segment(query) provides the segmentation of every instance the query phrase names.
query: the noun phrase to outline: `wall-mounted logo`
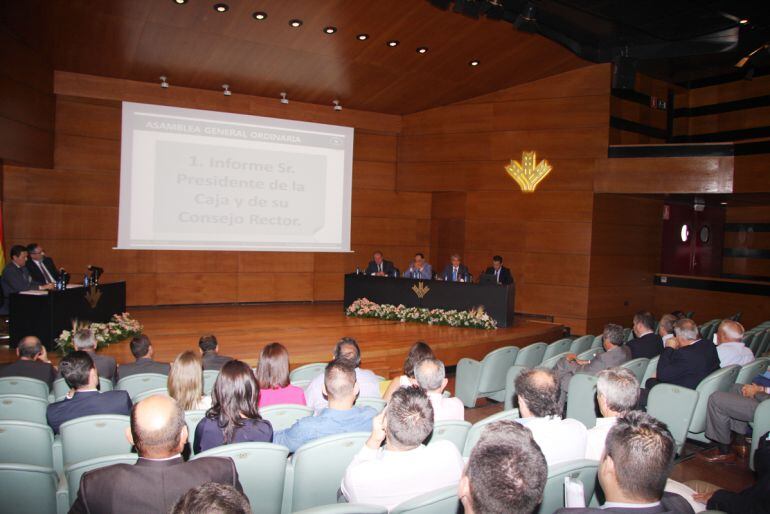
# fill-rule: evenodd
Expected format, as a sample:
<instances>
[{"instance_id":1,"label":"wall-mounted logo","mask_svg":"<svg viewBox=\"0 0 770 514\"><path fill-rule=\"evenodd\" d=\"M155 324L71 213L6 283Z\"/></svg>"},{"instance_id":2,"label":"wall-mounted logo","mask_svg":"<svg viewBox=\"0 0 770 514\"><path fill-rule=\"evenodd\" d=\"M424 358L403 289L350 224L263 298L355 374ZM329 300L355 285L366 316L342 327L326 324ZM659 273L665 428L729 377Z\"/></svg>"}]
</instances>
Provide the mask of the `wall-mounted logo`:
<instances>
[{"instance_id":1,"label":"wall-mounted logo","mask_svg":"<svg viewBox=\"0 0 770 514\"><path fill-rule=\"evenodd\" d=\"M507 172L518 184L523 192L534 192L538 184L552 171L552 167L547 160L542 160L537 164L535 151L524 151L522 154L522 159L521 163L513 160L505 168Z\"/></svg>"}]
</instances>

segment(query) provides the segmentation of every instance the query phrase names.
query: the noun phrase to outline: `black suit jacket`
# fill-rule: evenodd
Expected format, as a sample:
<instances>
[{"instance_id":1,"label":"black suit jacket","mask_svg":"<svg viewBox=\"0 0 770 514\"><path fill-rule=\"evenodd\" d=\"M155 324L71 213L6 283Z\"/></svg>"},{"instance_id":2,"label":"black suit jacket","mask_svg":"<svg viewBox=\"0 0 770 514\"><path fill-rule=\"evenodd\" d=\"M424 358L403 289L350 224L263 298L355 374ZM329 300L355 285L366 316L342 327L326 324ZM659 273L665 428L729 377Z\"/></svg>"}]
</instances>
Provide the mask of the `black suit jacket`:
<instances>
[{"instance_id":1,"label":"black suit jacket","mask_svg":"<svg viewBox=\"0 0 770 514\"><path fill-rule=\"evenodd\" d=\"M230 458L214 457L204 457L186 462L180 457L168 460L151 460L140 458L135 465L118 464L87 472L82 476L77 497L69 512L74 513L106 514L161 513L167 513L177 500L190 489L208 482L214 482L232 486L242 492L235 465Z\"/></svg>"},{"instance_id":2,"label":"black suit jacket","mask_svg":"<svg viewBox=\"0 0 770 514\"><path fill-rule=\"evenodd\" d=\"M661 353L656 372L656 378L658 382L669 383L692 389L696 389L701 380L721 367L716 347L712 342L701 339L681 349L665 348Z\"/></svg>"},{"instance_id":3,"label":"black suit jacket","mask_svg":"<svg viewBox=\"0 0 770 514\"><path fill-rule=\"evenodd\" d=\"M208 351L203 354L202 358L203 370L221 370L222 366L233 359L233 358L226 356L220 355L213 351Z\"/></svg>"},{"instance_id":4,"label":"black suit jacket","mask_svg":"<svg viewBox=\"0 0 770 514\"><path fill-rule=\"evenodd\" d=\"M504 285L511 284L514 282L512 275L509 268L502 266L500 270L499 277L499 283ZM494 275L495 271L493 267L489 267L485 270L485 274L490 275Z\"/></svg>"},{"instance_id":5,"label":"black suit jacket","mask_svg":"<svg viewBox=\"0 0 770 514\"><path fill-rule=\"evenodd\" d=\"M26 261L26 266L33 280L41 284L45 284L47 282L40 269L31 257ZM52 277L54 282L58 280L59 274L53 260L49 257L44 257L42 263L46 268Z\"/></svg>"},{"instance_id":6,"label":"black suit jacket","mask_svg":"<svg viewBox=\"0 0 770 514\"><path fill-rule=\"evenodd\" d=\"M661 354L664 347L661 337L653 332L651 332L639 338L635 338L627 343L627 346L631 349L632 357L633 359L640 358L646 358L651 359Z\"/></svg>"},{"instance_id":7,"label":"black suit jacket","mask_svg":"<svg viewBox=\"0 0 770 514\"><path fill-rule=\"evenodd\" d=\"M9 314L9 297L11 294L38 288L42 284L32 279L28 269L24 266L20 267L16 266L13 262L9 262L3 270L0 280L0 285L3 295L3 301L0 307L0 315L5 315Z\"/></svg>"},{"instance_id":8,"label":"black suit jacket","mask_svg":"<svg viewBox=\"0 0 770 514\"><path fill-rule=\"evenodd\" d=\"M129 416L132 408L132 402L127 392L120 390L115 390L106 392L92 391L76 392L71 399L66 399L50 404L47 408L46 416L48 424L57 435L60 427L64 423L71 420L86 416L101 414L112 414Z\"/></svg>"},{"instance_id":9,"label":"black suit jacket","mask_svg":"<svg viewBox=\"0 0 770 514\"><path fill-rule=\"evenodd\" d=\"M439 277L443 280L452 281L452 273L453 267L451 264L447 264ZM468 269L465 265L461 263L458 268L458 280L468 275L469 273Z\"/></svg>"},{"instance_id":10,"label":"black suit jacket","mask_svg":"<svg viewBox=\"0 0 770 514\"><path fill-rule=\"evenodd\" d=\"M610 507L605 509L585 507L586 508L563 508L556 511L556 514L603 514L612 513L619 514L623 513L632 514L691 514L694 512L690 504L684 498L677 494L665 492L658 506L645 508L634 508Z\"/></svg>"},{"instance_id":11,"label":"black suit jacket","mask_svg":"<svg viewBox=\"0 0 770 514\"><path fill-rule=\"evenodd\" d=\"M46 382L50 389L58 374L54 367L51 364L38 361L20 359L15 362L4 365L0 368L0 377L6 377L17 376L30 378L40 380Z\"/></svg>"},{"instance_id":12,"label":"black suit jacket","mask_svg":"<svg viewBox=\"0 0 770 514\"><path fill-rule=\"evenodd\" d=\"M117 368L117 364L115 358L100 354L92 350L86 351L91 357L97 370L99 377L109 379L114 383L116 382Z\"/></svg>"},{"instance_id":13,"label":"black suit jacket","mask_svg":"<svg viewBox=\"0 0 770 514\"><path fill-rule=\"evenodd\" d=\"M170 370L170 365L167 363L158 362L146 357L136 359L135 363L130 363L122 364L118 367L116 375L116 381L122 378L125 378L132 375L144 373L152 373L168 375Z\"/></svg>"},{"instance_id":14,"label":"black suit jacket","mask_svg":"<svg viewBox=\"0 0 770 514\"><path fill-rule=\"evenodd\" d=\"M382 263L383 272L388 276L392 276L395 268L392 262L393 261L383 260ZM369 275L377 273L378 269L377 265L374 261L370 261L367 266L365 270L365 274Z\"/></svg>"}]
</instances>

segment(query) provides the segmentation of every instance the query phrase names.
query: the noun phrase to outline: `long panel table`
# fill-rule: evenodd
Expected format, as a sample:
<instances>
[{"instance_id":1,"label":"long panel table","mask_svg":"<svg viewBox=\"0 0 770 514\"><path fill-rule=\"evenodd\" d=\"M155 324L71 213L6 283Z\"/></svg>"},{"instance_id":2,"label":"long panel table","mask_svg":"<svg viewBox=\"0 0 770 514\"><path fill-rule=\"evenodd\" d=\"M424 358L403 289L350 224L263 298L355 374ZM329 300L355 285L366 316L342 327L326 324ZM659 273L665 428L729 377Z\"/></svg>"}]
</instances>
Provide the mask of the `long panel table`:
<instances>
[{"instance_id":1,"label":"long panel table","mask_svg":"<svg viewBox=\"0 0 770 514\"><path fill-rule=\"evenodd\" d=\"M353 273L345 275L344 304L345 309L357 299L366 298L378 304L404 305L408 307L417 307L468 310L482 306L489 315L496 320L500 328L512 326L513 322L515 291L515 285L481 284L402 278L380 277ZM418 287L422 282L424 295L420 297L413 287ZM424 288L429 288L426 293Z\"/></svg>"}]
</instances>

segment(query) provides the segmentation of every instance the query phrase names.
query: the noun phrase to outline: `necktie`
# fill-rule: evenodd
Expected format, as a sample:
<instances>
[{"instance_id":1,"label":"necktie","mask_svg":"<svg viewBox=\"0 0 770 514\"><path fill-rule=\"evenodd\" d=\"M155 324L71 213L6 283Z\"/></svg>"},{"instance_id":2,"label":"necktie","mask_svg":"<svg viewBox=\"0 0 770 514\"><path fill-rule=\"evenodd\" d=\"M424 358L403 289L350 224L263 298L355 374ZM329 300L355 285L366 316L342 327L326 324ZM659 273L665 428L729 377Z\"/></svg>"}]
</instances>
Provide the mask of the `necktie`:
<instances>
[{"instance_id":1,"label":"necktie","mask_svg":"<svg viewBox=\"0 0 770 514\"><path fill-rule=\"evenodd\" d=\"M458 268L453 268L453 281L457 281L457 276Z\"/></svg>"},{"instance_id":2,"label":"necktie","mask_svg":"<svg viewBox=\"0 0 770 514\"><path fill-rule=\"evenodd\" d=\"M40 269L46 283L52 283L54 282L53 278L50 273L42 262L43 261L36 261L36 262Z\"/></svg>"},{"instance_id":3,"label":"necktie","mask_svg":"<svg viewBox=\"0 0 770 514\"><path fill-rule=\"evenodd\" d=\"M496 280L499 284L500 280L499 277L500 269L499 269L495 271Z\"/></svg>"},{"instance_id":4,"label":"necktie","mask_svg":"<svg viewBox=\"0 0 770 514\"><path fill-rule=\"evenodd\" d=\"M382 270L382 264L381 262L378 266L378 270L381 274Z\"/></svg>"}]
</instances>

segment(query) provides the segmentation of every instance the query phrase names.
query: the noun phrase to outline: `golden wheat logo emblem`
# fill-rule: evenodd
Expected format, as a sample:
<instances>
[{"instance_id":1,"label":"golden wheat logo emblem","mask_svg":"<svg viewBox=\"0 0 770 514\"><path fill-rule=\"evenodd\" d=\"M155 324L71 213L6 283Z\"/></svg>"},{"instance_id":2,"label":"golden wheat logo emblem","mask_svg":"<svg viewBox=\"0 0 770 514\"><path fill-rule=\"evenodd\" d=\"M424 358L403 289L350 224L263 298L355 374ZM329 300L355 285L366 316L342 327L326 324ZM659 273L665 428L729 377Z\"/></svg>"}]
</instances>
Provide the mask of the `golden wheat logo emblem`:
<instances>
[{"instance_id":1,"label":"golden wheat logo emblem","mask_svg":"<svg viewBox=\"0 0 770 514\"><path fill-rule=\"evenodd\" d=\"M86 293L85 298L88 303L93 310L98 304L102 294L96 287L92 285Z\"/></svg>"},{"instance_id":2,"label":"golden wheat logo emblem","mask_svg":"<svg viewBox=\"0 0 770 514\"><path fill-rule=\"evenodd\" d=\"M522 153L522 163L512 160L505 168L507 172L519 185L523 192L534 192L538 184L552 171L552 167L547 160L542 160L537 164L535 151L526 151Z\"/></svg>"},{"instance_id":3,"label":"golden wheat logo emblem","mask_svg":"<svg viewBox=\"0 0 770 514\"><path fill-rule=\"evenodd\" d=\"M417 283L419 284L413 286L412 289L417 296L417 297L421 299L430 291L430 287L423 285L425 284L421 281Z\"/></svg>"}]
</instances>

